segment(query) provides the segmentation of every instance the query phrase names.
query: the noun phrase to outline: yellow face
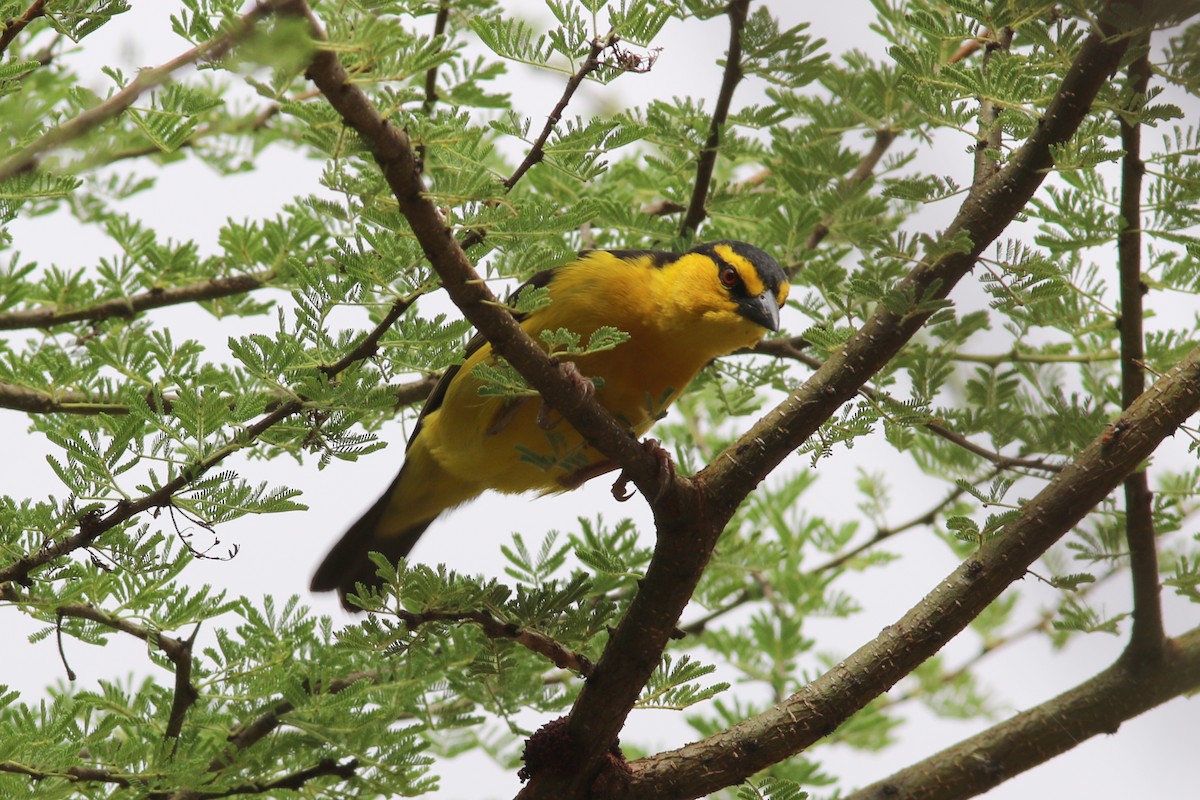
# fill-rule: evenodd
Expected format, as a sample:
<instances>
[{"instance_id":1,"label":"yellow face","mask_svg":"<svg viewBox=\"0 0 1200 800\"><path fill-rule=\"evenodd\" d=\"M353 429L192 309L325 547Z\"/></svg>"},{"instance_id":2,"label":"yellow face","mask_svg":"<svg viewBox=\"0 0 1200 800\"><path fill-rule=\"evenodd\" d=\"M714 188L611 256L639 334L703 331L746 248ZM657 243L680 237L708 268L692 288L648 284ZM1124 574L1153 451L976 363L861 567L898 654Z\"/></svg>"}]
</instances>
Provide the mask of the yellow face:
<instances>
[{"instance_id":1,"label":"yellow face","mask_svg":"<svg viewBox=\"0 0 1200 800\"><path fill-rule=\"evenodd\" d=\"M720 242L710 245L702 245L663 267L662 281L666 284L664 293L663 324L677 331L713 357L756 344L768 330L778 330L780 311L790 290L785 274L774 260L756 248L738 242Z\"/></svg>"}]
</instances>

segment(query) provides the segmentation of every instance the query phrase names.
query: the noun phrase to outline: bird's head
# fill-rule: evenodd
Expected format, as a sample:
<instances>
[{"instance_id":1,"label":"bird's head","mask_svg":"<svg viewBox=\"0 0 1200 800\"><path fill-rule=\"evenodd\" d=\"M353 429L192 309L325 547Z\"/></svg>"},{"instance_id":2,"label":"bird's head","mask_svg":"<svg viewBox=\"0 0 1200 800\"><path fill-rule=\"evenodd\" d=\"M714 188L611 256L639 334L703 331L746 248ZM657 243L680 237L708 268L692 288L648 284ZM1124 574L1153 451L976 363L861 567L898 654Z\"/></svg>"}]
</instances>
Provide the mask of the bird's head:
<instances>
[{"instance_id":1,"label":"bird's head","mask_svg":"<svg viewBox=\"0 0 1200 800\"><path fill-rule=\"evenodd\" d=\"M766 332L779 330L779 314L789 292L786 274L772 257L757 247L738 241L717 241L696 246L682 256L672 266L679 271L672 283L678 310L688 328L687 335L706 341L716 355L754 345Z\"/></svg>"}]
</instances>

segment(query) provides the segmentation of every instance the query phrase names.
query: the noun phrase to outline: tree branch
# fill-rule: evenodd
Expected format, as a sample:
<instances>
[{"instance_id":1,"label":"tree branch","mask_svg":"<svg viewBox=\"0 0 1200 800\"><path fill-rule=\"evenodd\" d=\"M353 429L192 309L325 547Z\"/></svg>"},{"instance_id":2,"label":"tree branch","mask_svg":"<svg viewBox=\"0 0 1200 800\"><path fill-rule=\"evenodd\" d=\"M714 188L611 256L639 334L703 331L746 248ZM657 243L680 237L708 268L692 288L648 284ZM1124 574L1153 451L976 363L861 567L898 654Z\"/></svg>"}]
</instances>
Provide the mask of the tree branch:
<instances>
[{"instance_id":1,"label":"tree branch","mask_svg":"<svg viewBox=\"0 0 1200 800\"><path fill-rule=\"evenodd\" d=\"M1062 469L1061 465L1048 462L1043 459L1035 459L1009 456L990 450L975 443L965 436L949 429L940 423L932 420L927 420L916 424L927 431L991 463L999 469L1021 468L1055 473ZM898 406L901 402L886 393L864 385L859 390L859 394L874 402ZM786 355L819 371L823 367L825 362L794 349L789 353L782 347L778 349L780 355Z\"/></svg>"},{"instance_id":2,"label":"tree branch","mask_svg":"<svg viewBox=\"0 0 1200 800\"><path fill-rule=\"evenodd\" d=\"M215 60L224 56L231 48L251 34L259 21L273 13L287 0L260 0L257 4L237 21L227 32L189 50L158 67L141 70L134 80L106 100L47 132L0 165L0 183L35 168L41 155L82 136L100 124L123 113L143 94L167 82L175 71L204 59Z\"/></svg>"},{"instance_id":3,"label":"tree branch","mask_svg":"<svg viewBox=\"0 0 1200 800\"><path fill-rule=\"evenodd\" d=\"M867 180L871 175L883 156L897 137L897 133L887 128L880 128L875 131L873 145L862 158L853 173L841 183L841 192L845 194ZM829 213L813 227L805 241L805 248L813 251L828 234L835 217L834 213ZM797 268L791 268L788 273L793 275Z\"/></svg>"},{"instance_id":4,"label":"tree branch","mask_svg":"<svg viewBox=\"0 0 1200 800\"><path fill-rule=\"evenodd\" d=\"M1166 656L1155 664L1137 663L1123 655L1115 664L1077 687L878 782L846 796L845 800L955 800L977 796L1018 774L1062 754L1094 736L1116 732L1121 723L1178 696L1200 688L1200 627L1166 643Z\"/></svg>"},{"instance_id":5,"label":"tree branch","mask_svg":"<svg viewBox=\"0 0 1200 800\"><path fill-rule=\"evenodd\" d=\"M1021 210L1053 166L1051 148L1069 139L1085 117L1097 92L1117 66L1128 42L1107 29L1089 34L1038 127L983 190L969 197L941 241L971 240L969 249L944 248L927 257L896 286L895 297L909 298L908 308L893 310L883 305L808 381L702 471L691 483L696 493L672 492L652 505L659 534L655 552L639 590L579 696L570 717L568 730L577 753L573 775L534 777L524 797L572 797L584 794L656 664L699 580L719 534L742 499L900 350L969 270L977 257ZM749 751L724 754L734 760L722 776L731 783L773 762L755 759L737 760ZM660 792L676 777L667 770L638 783L648 793ZM696 773L715 777L719 773L707 765ZM708 784L694 788L699 795L716 787ZM742 772L751 761L759 766Z\"/></svg>"},{"instance_id":6,"label":"tree branch","mask_svg":"<svg viewBox=\"0 0 1200 800\"><path fill-rule=\"evenodd\" d=\"M490 639L509 639L531 651L548 659L558 668L572 671L586 678L592 672L593 664L585 655L570 650L550 637L534 630L498 620L491 614L485 611L446 612L432 611L417 613L392 609L379 609L378 613L395 615L411 630L430 623L472 623L478 625Z\"/></svg>"},{"instance_id":7,"label":"tree branch","mask_svg":"<svg viewBox=\"0 0 1200 800\"><path fill-rule=\"evenodd\" d=\"M927 511L903 523L892 526L878 528L870 538L849 550L835 556L815 567L804 572L808 576L816 576L839 567L881 542L915 527L932 524L943 510L967 491L960 486L956 486L944 499ZM699 618L679 628L684 635L699 635L716 620L740 607L763 598L763 593L760 586L756 584L753 588L742 589L731 601L711 611Z\"/></svg>"},{"instance_id":8,"label":"tree branch","mask_svg":"<svg viewBox=\"0 0 1200 800\"><path fill-rule=\"evenodd\" d=\"M998 154L1002 145L1003 130L1000 121L1000 109L993 100L987 97L980 97L979 124L979 133L975 146L974 169L972 184L972 189L983 186L994 176L999 168ZM1010 46L1013 34L1012 28L1002 28L997 39L988 41L982 61L982 69L986 69L994 53L998 50L1007 50Z\"/></svg>"},{"instance_id":9,"label":"tree branch","mask_svg":"<svg viewBox=\"0 0 1200 800\"><path fill-rule=\"evenodd\" d=\"M270 781L247 783L220 792L198 793L197 797L206 800L213 800L241 795L265 794L279 790L300 790L309 782L319 777L335 776L348 780L354 776L359 765L358 760L352 758L341 764L334 759L321 759L315 766L286 775Z\"/></svg>"},{"instance_id":10,"label":"tree branch","mask_svg":"<svg viewBox=\"0 0 1200 800\"><path fill-rule=\"evenodd\" d=\"M1146 50L1128 67L1130 112L1119 116L1123 155L1120 202L1121 226L1118 237L1118 262L1121 316L1119 321L1123 407L1130 406L1143 391L1145 385L1143 318L1143 295L1147 289L1142 279L1141 251L1142 185L1145 165L1141 158L1141 124L1137 112L1145 101L1151 72L1148 52L1149 42L1146 36L1136 45ZM1133 622L1129 650L1140 657L1152 660L1162 659L1165 633L1163 628L1155 528L1153 520L1153 499L1146 470L1140 470L1127 477L1124 484L1126 536L1129 548L1133 594ZM1112 433L1119 436L1120 431L1114 427Z\"/></svg>"},{"instance_id":11,"label":"tree branch","mask_svg":"<svg viewBox=\"0 0 1200 800\"><path fill-rule=\"evenodd\" d=\"M422 110L426 115L430 114L439 98L436 88L438 66L435 64L426 71L424 87L425 97L422 104ZM433 35L435 39L444 34L449 15L449 0L440 0L434 26Z\"/></svg>"},{"instance_id":12,"label":"tree branch","mask_svg":"<svg viewBox=\"0 0 1200 800\"><path fill-rule=\"evenodd\" d=\"M589 53L582 64L569 80L560 99L551 112L542 130L522 162L504 183L505 190L509 192L528 170L545 159L544 147L575 92L582 83L585 77L600 66L599 55L614 42L614 37L609 34L591 41Z\"/></svg>"},{"instance_id":13,"label":"tree branch","mask_svg":"<svg viewBox=\"0 0 1200 800\"><path fill-rule=\"evenodd\" d=\"M699 797L734 783L813 744L941 648L1014 581L1062 535L1073 527L1188 417L1200 410L1200 350L1198 346L1139 398L1121 417L1129 432L1120 439L1106 443L1102 434L1031 500L1022 505L1020 515L896 622L818 679L773 708L706 739L629 765L632 774L623 777L610 772L604 788L614 797L665 800ZM1162 677L1164 685L1179 680L1177 669L1174 678ZM1139 675L1155 668L1138 667ZM1184 690L1177 686L1168 696Z\"/></svg>"},{"instance_id":14,"label":"tree branch","mask_svg":"<svg viewBox=\"0 0 1200 800\"><path fill-rule=\"evenodd\" d=\"M0 382L0 407L35 414L63 413L81 415L104 414L117 416L129 414L130 409L127 405L73 390L51 391ZM417 380L389 387L395 397L397 407L423 402L438 382L440 374L432 373ZM178 398L172 395L152 396L149 404L153 410L170 414ZM276 390L268 393L275 398L266 404L265 411L270 412L291 401L287 394Z\"/></svg>"},{"instance_id":15,"label":"tree branch","mask_svg":"<svg viewBox=\"0 0 1200 800\"><path fill-rule=\"evenodd\" d=\"M586 397L539 345L529 338L472 267L426 191L412 145L406 133L383 118L359 86L352 81L332 49L321 46L306 73L346 123L364 138L397 200L398 205L453 302L491 344L495 353L510 362L551 407L569 421L596 449L621 467L647 498L684 492L690 484L682 478L662 488L658 462L594 398ZM321 45L327 41L317 19L302 0L287 3L287 11L307 17L314 37Z\"/></svg>"},{"instance_id":16,"label":"tree branch","mask_svg":"<svg viewBox=\"0 0 1200 800\"><path fill-rule=\"evenodd\" d=\"M707 215L706 204L721 140L722 129L727 121L733 94L744 73L741 67L742 45L741 39L748 13L749 0L731 0L726 10L730 21L730 34L725 67L722 81L706 141L698 156L696 180L689 206L681 227L681 237L691 238Z\"/></svg>"},{"instance_id":17,"label":"tree branch","mask_svg":"<svg viewBox=\"0 0 1200 800\"><path fill-rule=\"evenodd\" d=\"M102 301L89 306L67 310L43 308L0 313L0 330L38 329L47 330L60 325L82 321L100 322L112 318L130 318L141 312L173 305L211 300L242 294L264 287L275 275L274 270L226 277L221 277L186 285L153 289L131 296Z\"/></svg>"},{"instance_id":18,"label":"tree branch","mask_svg":"<svg viewBox=\"0 0 1200 800\"><path fill-rule=\"evenodd\" d=\"M128 788L138 776L97 768L77 766L62 771L44 770L14 761L0 762L0 773L8 773L24 775L35 781L50 779L59 779L74 783L90 782L111 784Z\"/></svg>"},{"instance_id":19,"label":"tree branch","mask_svg":"<svg viewBox=\"0 0 1200 800\"><path fill-rule=\"evenodd\" d=\"M45 0L35 0L20 17L8 21L4 28L0 32L0 56L4 53L17 36L34 20L44 15Z\"/></svg>"}]
</instances>

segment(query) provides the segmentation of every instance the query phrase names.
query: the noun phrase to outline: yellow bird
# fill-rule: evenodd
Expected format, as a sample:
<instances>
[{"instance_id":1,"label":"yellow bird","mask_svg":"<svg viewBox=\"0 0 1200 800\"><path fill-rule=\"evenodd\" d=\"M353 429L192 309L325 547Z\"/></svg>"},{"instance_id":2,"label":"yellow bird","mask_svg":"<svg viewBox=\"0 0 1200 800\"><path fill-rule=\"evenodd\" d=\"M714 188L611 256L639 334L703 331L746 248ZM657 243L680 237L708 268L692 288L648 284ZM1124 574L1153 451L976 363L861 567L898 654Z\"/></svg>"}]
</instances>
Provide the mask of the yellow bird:
<instances>
[{"instance_id":1,"label":"yellow bird","mask_svg":"<svg viewBox=\"0 0 1200 800\"><path fill-rule=\"evenodd\" d=\"M711 359L757 343L768 330L779 330L779 312L789 291L786 275L774 259L756 247L735 240L701 244L683 254L646 250L585 251L573 262L539 273L521 287L547 287L550 302L518 318L523 329L537 342L541 332L568 329L586 342L596 330L611 325L630 338L610 349L564 357L582 377L595 380L595 399L641 437ZM408 443L404 465L390 487L346 533L325 558L310 583L313 591L337 590L347 608L346 596L359 583L374 585L379 582L367 553L377 550L393 562L406 555L437 516L491 489L507 493L564 491L615 468L568 424L555 424L539 398L485 396L475 367L497 361L490 346L478 335L468 344L465 363L448 369L427 400Z\"/></svg>"}]
</instances>

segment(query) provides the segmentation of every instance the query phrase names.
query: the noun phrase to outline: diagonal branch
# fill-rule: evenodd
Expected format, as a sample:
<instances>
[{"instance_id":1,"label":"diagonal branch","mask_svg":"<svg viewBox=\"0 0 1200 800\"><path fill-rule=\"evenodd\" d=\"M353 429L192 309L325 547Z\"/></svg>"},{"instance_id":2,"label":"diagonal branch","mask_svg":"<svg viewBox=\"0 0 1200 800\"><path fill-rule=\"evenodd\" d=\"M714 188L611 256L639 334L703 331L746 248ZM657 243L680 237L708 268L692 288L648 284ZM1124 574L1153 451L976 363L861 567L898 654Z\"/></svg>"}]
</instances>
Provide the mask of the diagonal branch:
<instances>
[{"instance_id":1,"label":"diagonal branch","mask_svg":"<svg viewBox=\"0 0 1200 800\"><path fill-rule=\"evenodd\" d=\"M581 795L595 774L659 659L683 610L692 595L721 531L742 499L878 371L883 368L941 305L940 301L970 269L978 255L1011 223L1053 166L1052 149L1074 135L1100 89L1118 65L1128 43L1108 27L1086 37L1038 127L983 190L969 196L935 250L895 287L894 298L906 298L906 304L884 304L810 379L696 476L686 493L678 491L653 504L659 534L654 556L625 617L614 631L592 677L583 686L570 717L569 731L578 750L577 769L571 776L550 775L527 788L528 797L568 797ZM771 763L756 758L736 761L750 752L734 746L726 755L735 761L722 776L731 783ZM677 777L669 770L648 777L640 784L647 797ZM716 777L720 772L707 766L697 772ZM948 243L966 240L969 244L951 248ZM833 724L833 717L820 720L822 726ZM718 787L705 784L699 794Z\"/></svg>"},{"instance_id":2,"label":"diagonal branch","mask_svg":"<svg viewBox=\"0 0 1200 800\"><path fill-rule=\"evenodd\" d=\"M845 796L845 800L956 800L980 795L1007 779L1058 756L1094 736L1112 733L1124 722L1180 695L1200 689L1200 627L1167 642L1167 656L1152 665L1137 665L1124 656L1113 665L1077 687L878 782Z\"/></svg>"},{"instance_id":3,"label":"diagonal branch","mask_svg":"<svg viewBox=\"0 0 1200 800\"><path fill-rule=\"evenodd\" d=\"M611 785L612 797L675 800L699 797L737 782L810 746L897 682L961 631L1059 538L1082 519L1191 415L1200 410L1200 350L1198 346L1139 398L1121 417L1129 433L1113 442L1100 435L1037 495L1021 507L1020 515L901 618L824 675L769 710L699 742L629 764L632 774ZM1141 674L1155 669L1123 657L1124 668ZM903 791L893 797L911 797Z\"/></svg>"},{"instance_id":4,"label":"diagonal branch","mask_svg":"<svg viewBox=\"0 0 1200 800\"><path fill-rule=\"evenodd\" d=\"M733 93L744 75L741 67L742 47L742 36L748 13L749 0L732 0L727 7L730 24L730 36L723 77L706 141L699 153L695 185L688 209L681 226L681 236L691 238L707 215L706 204L721 140L722 130L728 118Z\"/></svg>"},{"instance_id":5,"label":"diagonal branch","mask_svg":"<svg viewBox=\"0 0 1200 800\"><path fill-rule=\"evenodd\" d=\"M494 352L514 366L550 407L562 414L590 444L621 467L646 497L666 496L684 490L689 482L679 479L663 488L658 462L595 399L583 395L562 370L523 330L475 271L426 190L412 143L406 133L386 120L350 76L327 41L316 17L302 0L287 3L288 12L305 16L320 47L306 73L348 125L363 137L398 202L399 207L451 299L492 346Z\"/></svg>"},{"instance_id":6,"label":"diagonal branch","mask_svg":"<svg viewBox=\"0 0 1200 800\"><path fill-rule=\"evenodd\" d=\"M898 133L888 128L880 128L875 131L872 146L862 158L852 174L840 183L840 191L845 195L870 178L875 168L897 137ZM835 214L831 212L815 225L805 240L805 248L814 251L830 232L830 225L834 222ZM798 267L789 268L789 274L794 274Z\"/></svg>"},{"instance_id":7,"label":"diagonal branch","mask_svg":"<svg viewBox=\"0 0 1200 800\"><path fill-rule=\"evenodd\" d=\"M988 449L972 441L964 435L950 429L941 423L931 419L915 423L921 428L991 463L999 469L1021 468L1054 473L1061 470L1062 466L1042 459L1010 456ZM859 394L874 403L884 404L897 407L902 404L889 394L864 385L859 390ZM819 371L824 366L823 362L794 348L790 352L781 347L776 349L780 355L786 355Z\"/></svg>"},{"instance_id":8,"label":"diagonal branch","mask_svg":"<svg viewBox=\"0 0 1200 800\"><path fill-rule=\"evenodd\" d=\"M49 131L0 164L0 183L35 168L42 155L84 135L102 123L123 113L143 94L168 82L175 71L203 60L215 60L224 56L230 49L250 35L258 22L273 13L286 0L272 0L257 3L226 32L183 53L158 67L142 70L133 81L104 101Z\"/></svg>"},{"instance_id":9,"label":"diagonal branch","mask_svg":"<svg viewBox=\"0 0 1200 800\"><path fill-rule=\"evenodd\" d=\"M1145 100L1151 72L1148 51L1148 39L1143 39L1137 46L1147 48L1129 67L1130 112L1119 116L1123 155L1120 204L1122 225L1118 239L1118 261L1121 313L1119 321L1122 383L1122 405L1127 408L1143 391L1145 382L1143 320L1143 295L1146 290L1142 277L1141 253L1142 185L1145 166L1141 158L1141 125L1137 109ZM1129 647L1131 652L1150 660L1162 659L1165 633L1163 628L1157 553L1152 505L1153 499L1146 470L1140 470L1127 477L1124 486L1126 512L1125 521L1133 588L1133 624ZM1121 433L1115 426L1110 432L1116 436Z\"/></svg>"},{"instance_id":10,"label":"diagonal branch","mask_svg":"<svg viewBox=\"0 0 1200 800\"><path fill-rule=\"evenodd\" d=\"M474 611L452 612L427 611L418 613L403 610L389 609L378 612L397 616L410 630L432 623L472 623L478 625L486 636L493 639L508 639L529 650L548 659L558 668L572 671L586 677L592 672L593 664L585 655L570 650L549 636L529 628L501 621L487 611Z\"/></svg>"},{"instance_id":11,"label":"diagonal branch","mask_svg":"<svg viewBox=\"0 0 1200 800\"><path fill-rule=\"evenodd\" d=\"M599 55L607 48L613 44L615 38L611 33L604 37L592 40L589 52L583 63L568 81L563 94L551 112L542 130L522 162L504 183L505 190L511 190L527 171L544 159L544 147L574 94L586 76L600 67Z\"/></svg>"},{"instance_id":12,"label":"diagonal branch","mask_svg":"<svg viewBox=\"0 0 1200 800\"><path fill-rule=\"evenodd\" d=\"M33 21L45 15L45 0L35 0L20 17L6 21L5 26L0 32L0 56L4 53L17 36Z\"/></svg>"},{"instance_id":13,"label":"diagonal branch","mask_svg":"<svg viewBox=\"0 0 1200 800\"><path fill-rule=\"evenodd\" d=\"M805 576L816 576L838 568L878 544L913 528L933 524L946 508L967 492L963 486L956 486L947 496L926 511L902 523L890 526L881 526L866 540L852 548L841 553L804 572ZM713 609L701 617L679 628L684 635L700 635L713 622L740 607L762 599L763 593L760 583L741 591L726 604ZM994 470L989 478L995 475Z\"/></svg>"}]
</instances>

